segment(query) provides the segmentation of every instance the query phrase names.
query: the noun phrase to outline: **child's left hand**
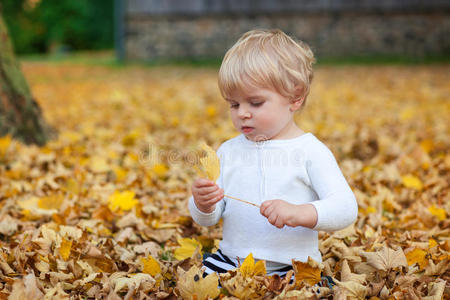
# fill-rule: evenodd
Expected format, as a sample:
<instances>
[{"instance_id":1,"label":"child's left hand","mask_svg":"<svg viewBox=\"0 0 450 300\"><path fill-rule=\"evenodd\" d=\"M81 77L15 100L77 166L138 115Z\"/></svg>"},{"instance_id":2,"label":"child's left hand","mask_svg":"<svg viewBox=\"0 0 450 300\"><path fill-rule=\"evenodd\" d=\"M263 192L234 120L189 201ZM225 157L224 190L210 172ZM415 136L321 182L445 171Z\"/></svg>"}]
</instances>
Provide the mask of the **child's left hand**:
<instances>
[{"instance_id":1,"label":"child's left hand","mask_svg":"<svg viewBox=\"0 0 450 300\"><path fill-rule=\"evenodd\" d=\"M274 200L268 200L263 202L260 207L260 213L267 218L270 223L278 228L281 228L285 226L295 227L300 226L312 228L316 225L317 221L317 214L316 210L314 206L310 204L304 204L298 205L292 204L280 199L276 199Z\"/></svg>"}]
</instances>

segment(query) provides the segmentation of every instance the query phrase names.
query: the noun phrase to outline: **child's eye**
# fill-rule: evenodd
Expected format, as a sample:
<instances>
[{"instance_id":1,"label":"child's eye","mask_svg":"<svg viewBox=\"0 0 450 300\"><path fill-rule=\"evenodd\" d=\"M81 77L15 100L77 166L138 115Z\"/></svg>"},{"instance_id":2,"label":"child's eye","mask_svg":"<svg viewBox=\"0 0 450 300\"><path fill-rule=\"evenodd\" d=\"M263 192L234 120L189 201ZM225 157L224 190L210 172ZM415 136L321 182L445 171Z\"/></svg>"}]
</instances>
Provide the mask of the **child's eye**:
<instances>
[{"instance_id":1,"label":"child's eye","mask_svg":"<svg viewBox=\"0 0 450 300\"><path fill-rule=\"evenodd\" d=\"M239 106L239 104L237 103L233 103L235 104L230 104L230 107L233 108L238 108Z\"/></svg>"},{"instance_id":2,"label":"child's eye","mask_svg":"<svg viewBox=\"0 0 450 300\"><path fill-rule=\"evenodd\" d=\"M252 106L257 107L258 107L264 104L264 101L260 102L255 102L251 103Z\"/></svg>"}]
</instances>

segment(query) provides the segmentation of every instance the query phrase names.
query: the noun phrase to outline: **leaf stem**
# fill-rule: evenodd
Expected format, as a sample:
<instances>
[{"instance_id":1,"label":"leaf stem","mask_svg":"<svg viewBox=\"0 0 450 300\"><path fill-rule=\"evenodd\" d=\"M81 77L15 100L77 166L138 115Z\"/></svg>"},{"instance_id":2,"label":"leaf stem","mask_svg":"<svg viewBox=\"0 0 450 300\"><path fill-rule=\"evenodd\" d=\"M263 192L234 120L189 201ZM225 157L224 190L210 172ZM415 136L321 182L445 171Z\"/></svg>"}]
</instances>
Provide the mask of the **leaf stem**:
<instances>
[{"instance_id":1,"label":"leaf stem","mask_svg":"<svg viewBox=\"0 0 450 300\"><path fill-rule=\"evenodd\" d=\"M246 203L254 206L260 208L260 206L256 204L250 202L237 198L226 195L224 195L224 197L240 201L244 203Z\"/></svg>"}]
</instances>

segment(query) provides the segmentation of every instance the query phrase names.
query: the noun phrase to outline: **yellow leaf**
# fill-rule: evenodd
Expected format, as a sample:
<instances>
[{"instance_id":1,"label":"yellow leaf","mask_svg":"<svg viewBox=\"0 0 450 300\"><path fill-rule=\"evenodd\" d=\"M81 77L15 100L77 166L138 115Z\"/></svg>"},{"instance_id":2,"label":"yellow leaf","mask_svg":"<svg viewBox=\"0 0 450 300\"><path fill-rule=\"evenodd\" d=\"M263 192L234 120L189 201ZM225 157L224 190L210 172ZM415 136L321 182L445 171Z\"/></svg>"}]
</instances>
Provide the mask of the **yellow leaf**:
<instances>
[{"instance_id":1,"label":"yellow leaf","mask_svg":"<svg viewBox=\"0 0 450 300\"><path fill-rule=\"evenodd\" d=\"M295 272L295 281L298 282L304 281L308 283L308 284L312 286L318 283L321 279L321 269L319 263L315 261L310 257L308 255L308 260L306 263L299 261L292 261L293 263L293 268Z\"/></svg>"},{"instance_id":2,"label":"yellow leaf","mask_svg":"<svg viewBox=\"0 0 450 300\"><path fill-rule=\"evenodd\" d=\"M206 144L204 142L201 146L202 150L206 151L206 155L200 159L201 168L199 176L205 177L214 182L217 180L220 174L220 162L218 157L213 149Z\"/></svg>"},{"instance_id":3,"label":"yellow leaf","mask_svg":"<svg viewBox=\"0 0 450 300\"><path fill-rule=\"evenodd\" d=\"M71 131L63 131L60 136L61 140L63 141L67 141L73 143L75 143L82 139L83 137L79 132Z\"/></svg>"},{"instance_id":4,"label":"yellow leaf","mask_svg":"<svg viewBox=\"0 0 450 300\"><path fill-rule=\"evenodd\" d=\"M426 140L421 141L420 145L423 150L428 154L433 150L434 146L433 140L428 139L424 139Z\"/></svg>"},{"instance_id":5,"label":"yellow leaf","mask_svg":"<svg viewBox=\"0 0 450 300\"><path fill-rule=\"evenodd\" d=\"M64 261L67 261L69 257L71 252L72 243L73 242L65 239L63 239L61 243L61 245L59 251L61 256Z\"/></svg>"},{"instance_id":6,"label":"yellow leaf","mask_svg":"<svg viewBox=\"0 0 450 300\"><path fill-rule=\"evenodd\" d=\"M178 260L182 260L191 257L194 253L197 248L199 248L201 253L202 246L197 240L188 238L177 239L179 244L180 244L180 247L176 249L174 253L174 257Z\"/></svg>"},{"instance_id":7,"label":"yellow leaf","mask_svg":"<svg viewBox=\"0 0 450 300\"><path fill-rule=\"evenodd\" d=\"M243 263L240 267L240 271L244 277L252 277L258 275L262 275L266 274L266 272L265 261L261 260L255 263L252 253L250 253L245 259Z\"/></svg>"},{"instance_id":8,"label":"yellow leaf","mask_svg":"<svg viewBox=\"0 0 450 300\"><path fill-rule=\"evenodd\" d=\"M400 116L399 116L402 121L407 121L411 119L415 116L415 112L414 109L410 108L405 108L400 114Z\"/></svg>"},{"instance_id":9,"label":"yellow leaf","mask_svg":"<svg viewBox=\"0 0 450 300\"><path fill-rule=\"evenodd\" d=\"M63 188L64 190L69 192L75 195L80 193L81 189L81 187L79 183L73 179L72 178L68 178L66 183L64 187Z\"/></svg>"},{"instance_id":10,"label":"yellow leaf","mask_svg":"<svg viewBox=\"0 0 450 300\"><path fill-rule=\"evenodd\" d=\"M364 231L364 235L366 238L370 238L374 236L375 234L375 232L373 228L369 226L366 227L368 228Z\"/></svg>"},{"instance_id":11,"label":"yellow leaf","mask_svg":"<svg viewBox=\"0 0 450 300\"><path fill-rule=\"evenodd\" d=\"M377 212L376 208L372 206L370 206L366 208L366 214L375 213Z\"/></svg>"},{"instance_id":12,"label":"yellow leaf","mask_svg":"<svg viewBox=\"0 0 450 300\"><path fill-rule=\"evenodd\" d=\"M215 117L217 115L217 111L216 107L212 106L208 106L206 109L206 113L208 116L209 117Z\"/></svg>"},{"instance_id":13,"label":"yellow leaf","mask_svg":"<svg viewBox=\"0 0 450 300\"><path fill-rule=\"evenodd\" d=\"M430 238L429 241L429 248L432 248L438 245L438 244L434 238Z\"/></svg>"},{"instance_id":14,"label":"yellow leaf","mask_svg":"<svg viewBox=\"0 0 450 300\"><path fill-rule=\"evenodd\" d=\"M179 280L177 282L177 289L181 297L182 298L188 300L196 299L198 300L213 299L219 296L220 292L218 288L218 275L214 272L210 274L204 278L202 272L198 267L194 265L186 272L182 270L179 266L177 271Z\"/></svg>"},{"instance_id":15,"label":"yellow leaf","mask_svg":"<svg viewBox=\"0 0 450 300\"><path fill-rule=\"evenodd\" d=\"M115 167L114 170L114 172L116 176L116 180L119 182L125 179L128 173L126 169L119 167Z\"/></svg>"},{"instance_id":16,"label":"yellow leaf","mask_svg":"<svg viewBox=\"0 0 450 300\"><path fill-rule=\"evenodd\" d=\"M101 173L108 172L110 169L110 167L106 158L98 155L96 156L92 156L89 161L89 166L92 171L97 173Z\"/></svg>"},{"instance_id":17,"label":"yellow leaf","mask_svg":"<svg viewBox=\"0 0 450 300\"><path fill-rule=\"evenodd\" d=\"M122 192L116 191L109 197L109 205L108 207L113 211L119 211L117 210L127 211L131 210L138 202L138 200L134 198L135 194L133 191L126 191Z\"/></svg>"},{"instance_id":18,"label":"yellow leaf","mask_svg":"<svg viewBox=\"0 0 450 300\"><path fill-rule=\"evenodd\" d=\"M58 195L52 195L40 198L38 201L38 207L42 209L49 210L54 209L58 210L61 206L64 200L64 199L63 195Z\"/></svg>"},{"instance_id":19,"label":"yellow leaf","mask_svg":"<svg viewBox=\"0 0 450 300\"><path fill-rule=\"evenodd\" d=\"M414 248L413 250L405 254L408 264L409 265L414 265L412 264L418 263L421 270L425 268L428 264L428 259L426 258L427 252L423 250L418 248Z\"/></svg>"},{"instance_id":20,"label":"yellow leaf","mask_svg":"<svg viewBox=\"0 0 450 300\"><path fill-rule=\"evenodd\" d=\"M420 179L413 175L409 174L409 175L402 176L402 181L404 186L408 188L412 188L420 191L423 187L423 185Z\"/></svg>"},{"instance_id":21,"label":"yellow leaf","mask_svg":"<svg viewBox=\"0 0 450 300\"><path fill-rule=\"evenodd\" d=\"M153 172L160 178L164 178L166 175L169 169L165 164L159 163L160 164L155 164L152 169Z\"/></svg>"},{"instance_id":22,"label":"yellow leaf","mask_svg":"<svg viewBox=\"0 0 450 300\"><path fill-rule=\"evenodd\" d=\"M161 268L158 262L152 256L148 256L148 258L141 258L141 262L143 266L143 272L149 274L154 277L158 274L161 273Z\"/></svg>"},{"instance_id":23,"label":"yellow leaf","mask_svg":"<svg viewBox=\"0 0 450 300\"><path fill-rule=\"evenodd\" d=\"M134 145L137 138L139 137L140 133L139 131L135 130L134 130L122 138L122 144L125 146L132 146Z\"/></svg>"},{"instance_id":24,"label":"yellow leaf","mask_svg":"<svg viewBox=\"0 0 450 300\"><path fill-rule=\"evenodd\" d=\"M6 153L10 145L12 140L10 135L6 135L6 136L0 138L0 157L3 157Z\"/></svg>"},{"instance_id":25,"label":"yellow leaf","mask_svg":"<svg viewBox=\"0 0 450 300\"><path fill-rule=\"evenodd\" d=\"M436 207L434 204L428 208L428 210L431 214L435 216L441 221L445 220L446 218L446 211L444 209Z\"/></svg>"}]
</instances>

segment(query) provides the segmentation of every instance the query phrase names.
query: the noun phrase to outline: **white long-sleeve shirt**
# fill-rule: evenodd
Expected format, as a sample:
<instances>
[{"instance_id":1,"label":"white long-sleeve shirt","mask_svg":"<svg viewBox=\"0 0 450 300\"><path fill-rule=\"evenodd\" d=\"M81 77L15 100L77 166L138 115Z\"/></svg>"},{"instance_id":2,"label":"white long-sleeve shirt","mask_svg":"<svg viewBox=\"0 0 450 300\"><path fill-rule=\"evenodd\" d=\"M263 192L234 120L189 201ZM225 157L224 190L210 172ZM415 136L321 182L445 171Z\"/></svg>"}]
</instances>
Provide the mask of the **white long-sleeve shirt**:
<instances>
[{"instance_id":1,"label":"white long-sleeve shirt","mask_svg":"<svg viewBox=\"0 0 450 300\"><path fill-rule=\"evenodd\" d=\"M210 213L203 213L196 206L192 196L189 200L189 209L194 221L203 226L212 226L223 217L223 238L219 245L224 254L231 257L245 258L250 252L257 259L286 264L291 264L292 259L304 261L310 256L317 261L322 261L318 246L318 230L335 231L346 227L355 221L357 216L357 203L354 195L343 175L331 151L311 133L306 133L298 137L286 140L270 140L262 142L254 142L247 139L244 135L240 135L223 143L218 150L221 170L217 184L224 189L226 195L242 199L259 205L266 200L281 199L293 204L302 204L309 203L315 206L318 216L317 225L312 229L299 226L294 228L286 226L280 229L270 224L267 219L261 215L257 207L226 197L216 204L215 210Z\"/></svg>"}]
</instances>

